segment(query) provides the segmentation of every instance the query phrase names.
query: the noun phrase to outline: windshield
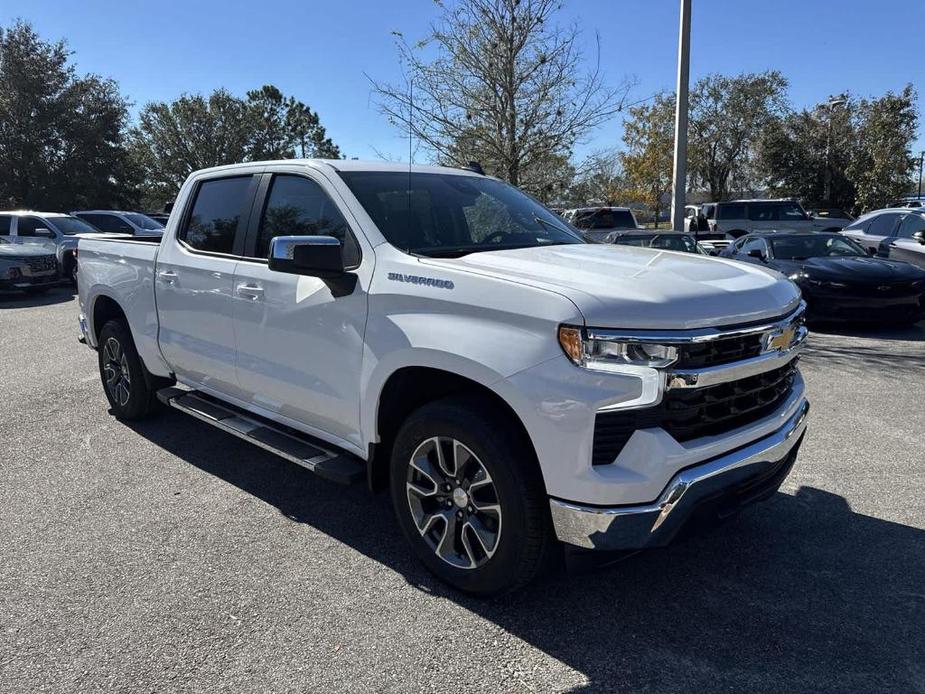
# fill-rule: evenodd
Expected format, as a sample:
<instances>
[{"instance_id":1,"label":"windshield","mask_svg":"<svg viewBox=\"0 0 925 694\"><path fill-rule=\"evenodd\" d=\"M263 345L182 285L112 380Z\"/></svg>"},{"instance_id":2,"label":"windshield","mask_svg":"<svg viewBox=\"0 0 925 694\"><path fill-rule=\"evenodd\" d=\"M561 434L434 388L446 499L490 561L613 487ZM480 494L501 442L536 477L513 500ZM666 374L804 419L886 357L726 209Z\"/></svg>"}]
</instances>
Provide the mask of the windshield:
<instances>
[{"instance_id":1,"label":"windshield","mask_svg":"<svg viewBox=\"0 0 925 694\"><path fill-rule=\"evenodd\" d=\"M164 225L161 223L143 214L137 213L125 213L124 215L128 220L141 229L154 231L164 229Z\"/></svg>"},{"instance_id":2,"label":"windshield","mask_svg":"<svg viewBox=\"0 0 925 694\"><path fill-rule=\"evenodd\" d=\"M99 229L82 220L75 217L66 216L68 217L55 217L51 219L52 224L65 235L72 235L80 233L102 233Z\"/></svg>"},{"instance_id":3,"label":"windshield","mask_svg":"<svg viewBox=\"0 0 925 694\"><path fill-rule=\"evenodd\" d=\"M585 243L562 220L536 201L509 185L493 179L451 174L390 172L338 172L385 237L393 246L411 253L430 256L457 257L475 252L533 247L547 245Z\"/></svg>"},{"instance_id":4,"label":"windshield","mask_svg":"<svg viewBox=\"0 0 925 694\"><path fill-rule=\"evenodd\" d=\"M627 245L694 253L699 253L696 242L693 237L683 234L652 234L650 235L626 235L615 239L614 243L622 245Z\"/></svg>"},{"instance_id":5,"label":"windshield","mask_svg":"<svg viewBox=\"0 0 925 694\"><path fill-rule=\"evenodd\" d=\"M849 238L844 236L833 234L815 234L802 236L788 236L770 239L775 258L787 260L803 260L816 257L853 257L860 256L867 257L865 250L858 244Z\"/></svg>"},{"instance_id":6,"label":"windshield","mask_svg":"<svg viewBox=\"0 0 925 694\"><path fill-rule=\"evenodd\" d=\"M630 210L616 210L603 208L598 210L580 211L574 221L575 226L581 229L634 229L638 226Z\"/></svg>"}]
</instances>

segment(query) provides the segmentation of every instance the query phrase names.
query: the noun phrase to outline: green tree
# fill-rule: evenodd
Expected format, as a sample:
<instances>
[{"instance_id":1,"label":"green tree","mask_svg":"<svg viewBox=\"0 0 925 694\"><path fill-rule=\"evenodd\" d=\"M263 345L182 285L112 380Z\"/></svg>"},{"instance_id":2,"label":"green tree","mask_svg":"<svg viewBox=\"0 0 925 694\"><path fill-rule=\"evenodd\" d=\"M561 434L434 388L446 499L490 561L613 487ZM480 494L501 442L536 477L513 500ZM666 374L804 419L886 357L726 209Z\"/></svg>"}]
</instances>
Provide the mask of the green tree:
<instances>
[{"instance_id":1,"label":"green tree","mask_svg":"<svg viewBox=\"0 0 925 694\"><path fill-rule=\"evenodd\" d=\"M760 133L789 110L786 94L788 82L779 72L771 70L763 73L728 76L713 74L698 80L690 94L689 125L689 174L692 183L707 186L712 200L724 200L733 190L745 190L751 188L756 177L753 158Z\"/></svg>"},{"instance_id":2,"label":"green tree","mask_svg":"<svg viewBox=\"0 0 925 694\"><path fill-rule=\"evenodd\" d=\"M254 122L250 145L249 158L256 161L292 158L295 156L292 133L287 122L288 101L277 87L270 85L264 85L260 89L248 91L246 95L246 103Z\"/></svg>"},{"instance_id":3,"label":"green tree","mask_svg":"<svg viewBox=\"0 0 925 694\"><path fill-rule=\"evenodd\" d=\"M771 195L797 196L808 206L831 206L858 212L882 207L906 192L915 163L911 150L917 128L916 95L909 85L899 95L890 92L875 100L845 98L846 104L834 107L819 106L791 114L767 127L761 135L756 162L757 168ZM826 199L825 189L827 161L831 183L830 201Z\"/></svg>"},{"instance_id":4,"label":"green tree","mask_svg":"<svg viewBox=\"0 0 925 694\"><path fill-rule=\"evenodd\" d=\"M0 201L3 205L51 209L67 209L77 206L131 206L137 195L137 174L125 152L125 129L128 105L121 95L115 82L93 75L79 77L69 62L70 54L63 41L51 42L42 40L28 23L17 22L5 30L0 27Z\"/></svg>"},{"instance_id":5,"label":"green tree","mask_svg":"<svg viewBox=\"0 0 925 694\"><path fill-rule=\"evenodd\" d=\"M338 146L327 136L325 128L321 125L319 116L301 101L290 98L286 107L286 125L292 143L300 158L313 158L339 159L343 156Z\"/></svg>"},{"instance_id":6,"label":"green tree","mask_svg":"<svg viewBox=\"0 0 925 694\"><path fill-rule=\"evenodd\" d=\"M912 153L912 145L916 136L918 117L916 106L917 95L912 85L907 85L899 95L889 91L881 98L870 101L862 100L858 106L854 140L857 144L846 174L853 182L856 189L855 207L858 211L876 209L884 206L907 192L916 161Z\"/></svg>"},{"instance_id":7,"label":"green tree","mask_svg":"<svg viewBox=\"0 0 925 694\"><path fill-rule=\"evenodd\" d=\"M854 104L849 101L843 105L830 107L825 104L789 114L779 120L773 121L760 133L756 150L755 169L759 179L764 181L767 191L773 196L794 196L800 198L807 207L836 207L850 210L854 204L856 194L854 184L846 173L855 147ZM826 199L826 166L830 171L830 200Z\"/></svg>"},{"instance_id":8,"label":"green tree","mask_svg":"<svg viewBox=\"0 0 925 694\"><path fill-rule=\"evenodd\" d=\"M189 174L198 169L248 160L254 138L253 116L245 102L221 88L206 98L201 95L183 95L171 103L150 103L143 108L132 134L131 148L135 161L145 175L145 201L147 205L159 207L172 200Z\"/></svg>"},{"instance_id":9,"label":"green tree","mask_svg":"<svg viewBox=\"0 0 925 694\"><path fill-rule=\"evenodd\" d=\"M619 205L629 188L621 162L620 153L612 149L604 149L591 153L577 168L574 182L569 191L569 198L580 205L599 203L610 206Z\"/></svg>"},{"instance_id":10,"label":"green tree","mask_svg":"<svg viewBox=\"0 0 925 694\"><path fill-rule=\"evenodd\" d=\"M620 157L628 188L625 194L646 204L654 210L656 228L665 195L671 190L672 182L675 100L673 95L662 92L656 95L651 102L629 108L624 127L623 139L626 149Z\"/></svg>"},{"instance_id":11,"label":"green tree","mask_svg":"<svg viewBox=\"0 0 925 694\"><path fill-rule=\"evenodd\" d=\"M151 103L144 107L132 132L131 147L134 162L145 174L144 197L146 205L154 208L172 200L189 174L197 169L247 161L293 158L297 154L310 157L339 158L339 149L327 136L317 115L301 102L285 96L274 85L265 85L259 89L250 91L243 100L220 88L207 97L200 95L183 95L171 103Z\"/></svg>"},{"instance_id":12,"label":"green tree","mask_svg":"<svg viewBox=\"0 0 925 694\"><path fill-rule=\"evenodd\" d=\"M551 156L568 157L576 142L615 113L629 86L625 83L617 88L607 87L598 68L587 72L581 48L585 43L575 27L563 28L554 23L561 6L560 0L460 0L450 5L437 4L444 10L425 40L411 46L399 36L398 48L405 79L403 84L372 83L382 112L404 133L409 132L442 162L463 165L477 159L486 171L515 184L540 177Z\"/></svg>"}]
</instances>

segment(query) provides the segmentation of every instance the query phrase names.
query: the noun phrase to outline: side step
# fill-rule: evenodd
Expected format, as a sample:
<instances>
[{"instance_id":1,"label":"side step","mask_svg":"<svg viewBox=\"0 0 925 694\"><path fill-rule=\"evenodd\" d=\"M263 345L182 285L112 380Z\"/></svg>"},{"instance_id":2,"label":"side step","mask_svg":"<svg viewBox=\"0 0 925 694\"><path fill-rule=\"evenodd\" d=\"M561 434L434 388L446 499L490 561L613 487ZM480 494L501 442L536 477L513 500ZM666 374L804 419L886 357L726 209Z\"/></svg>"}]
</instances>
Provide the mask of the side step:
<instances>
[{"instance_id":1,"label":"side step","mask_svg":"<svg viewBox=\"0 0 925 694\"><path fill-rule=\"evenodd\" d=\"M365 462L347 453L331 451L305 436L226 403L221 403L198 392L177 387L169 387L157 391L157 397L161 402L301 466L328 480L342 484L350 484L365 478Z\"/></svg>"}]
</instances>

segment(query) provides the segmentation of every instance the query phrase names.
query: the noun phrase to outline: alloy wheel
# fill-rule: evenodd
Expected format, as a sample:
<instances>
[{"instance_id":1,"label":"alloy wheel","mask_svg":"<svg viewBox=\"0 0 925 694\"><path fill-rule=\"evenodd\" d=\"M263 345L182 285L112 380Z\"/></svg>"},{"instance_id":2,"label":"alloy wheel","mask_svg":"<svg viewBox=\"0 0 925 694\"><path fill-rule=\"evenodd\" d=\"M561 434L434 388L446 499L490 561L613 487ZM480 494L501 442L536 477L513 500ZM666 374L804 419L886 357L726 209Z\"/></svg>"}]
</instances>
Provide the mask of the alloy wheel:
<instances>
[{"instance_id":1,"label":"alloy wheel","mask_svg":"<svg viewBox=\"0 0 925 694\"><path fill-rule=\"evenodd\" d=\"M483 566L496 552L501 535L502 517L501 508L494 482L483 464L471 450L458 440L448 437L435 437L424 440L414 451L409 462L406 486L408 502L413 519L422 538L440 559L457 568L474 569Z\"/></svg>"},{"instance_id":2,"label":"alloy wheel","mask_svg":"<svg viewBox=\"0 0 925 694\"><path fill-rule=\"evenodd\" d=\"M103 348L104 374L107 389L114 401L121 407L125 406L131 396L131 380L126 356L118 340L110 336L106 341Z\"/></svg>"}]
</instances>

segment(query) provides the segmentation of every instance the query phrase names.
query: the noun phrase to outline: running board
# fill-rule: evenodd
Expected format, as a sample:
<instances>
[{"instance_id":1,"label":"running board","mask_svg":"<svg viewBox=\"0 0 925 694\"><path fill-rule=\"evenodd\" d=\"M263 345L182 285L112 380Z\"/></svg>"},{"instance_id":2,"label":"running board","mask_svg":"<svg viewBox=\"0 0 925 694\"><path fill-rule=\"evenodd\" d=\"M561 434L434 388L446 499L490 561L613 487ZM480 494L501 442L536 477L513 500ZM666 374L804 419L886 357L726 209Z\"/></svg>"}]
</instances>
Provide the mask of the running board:
<instances>
[{"instance_id":1,"label":"running board","mask_svg":"<svg viewBox=\"0 0 925 694\"><path fill-rule=\"evenodd\" d=\"M285 431L278 425L228 404L218 402L195 391L176 387L168 387L157 391L157 398L165 404L303 467L328 480L342 484L350 484L365 478L365 463L353 455L331 451L291 431Z\"/></svg>"}]
</instances>

